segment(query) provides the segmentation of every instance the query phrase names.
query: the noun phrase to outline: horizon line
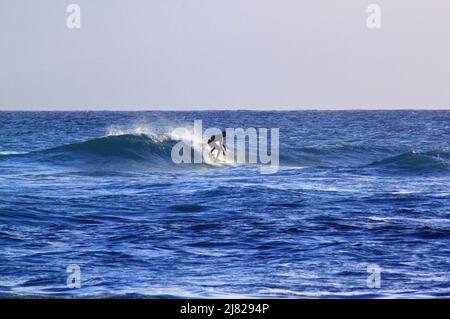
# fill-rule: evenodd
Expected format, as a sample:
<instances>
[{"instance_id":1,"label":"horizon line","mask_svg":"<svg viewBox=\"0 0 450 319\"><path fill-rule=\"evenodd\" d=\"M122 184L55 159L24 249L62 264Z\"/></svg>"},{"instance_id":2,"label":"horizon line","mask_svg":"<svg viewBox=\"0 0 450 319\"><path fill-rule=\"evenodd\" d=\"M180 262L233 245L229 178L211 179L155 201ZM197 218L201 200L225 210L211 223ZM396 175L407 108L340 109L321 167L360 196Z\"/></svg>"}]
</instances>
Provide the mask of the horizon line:
<instances>
[{"instance_id":1,"label":"horizon line","mask_svg":"<svg viewBox=\"0 0 450 319\"><path fill-rule=\"evenodd\" d=\"M148 109L133 109L129 110L123 109L69 109L65 110L57 109L23 109L19 110L5 109L0 108L0 112L209 112L213 111L222 112L237 112L241 111L262 112L291 112L314 111L450 111L450 107L446 108L417 108L411 107L413 108L308 108L296 109L292 108L268 109L255 109L247 108L225 109L211 109L207 108L203 109L194 109L190 108L186 109L180 109L176 108L172 109L160 109L156 108Z\"/></svg>"}]
</instances>

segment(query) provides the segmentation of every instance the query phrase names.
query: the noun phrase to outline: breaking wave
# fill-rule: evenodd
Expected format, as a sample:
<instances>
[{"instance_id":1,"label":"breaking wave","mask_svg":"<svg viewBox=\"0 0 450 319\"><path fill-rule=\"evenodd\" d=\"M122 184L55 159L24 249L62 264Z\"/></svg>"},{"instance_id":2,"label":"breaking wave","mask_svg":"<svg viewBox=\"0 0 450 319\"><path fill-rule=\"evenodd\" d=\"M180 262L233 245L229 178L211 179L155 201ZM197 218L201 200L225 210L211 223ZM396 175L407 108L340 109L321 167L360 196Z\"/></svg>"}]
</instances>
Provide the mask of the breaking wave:
<instances>
[{"instance_id":1,"label":"breaking wave","mask_svg":"<svg viewBox=\"0 0 450 319\"><path fill-rule=\"evenodd\" d=\"M106 136L85 141L27 153L17 152L0 152L0 159L11 158L17 158L44 161L66 165L76 164L87 165L95 165L99 167L108 167L113 165L115 169L129 169L131 165L135 168L172 170L173 169L183 169L221 167L235 166L232 159L219 157L218 161L208 155L207 149L202 147L203 141L195 140L192 134L186 131L186 135L178 136L171 134L157 134L150 130L121 130L115 129L109 131ZM343 167L364 170L374 170L391 174L400 173L418 174L450 172L450 152L442 151L412 151L401 153L397 150L375 146L360 146L348 145L318 148L310 147L291 148L281 145L280 154L280 165L287 167L317 167L328 168ZM190 149L191 163L180 165L173 162L171 154L173 147L179 142L184 143L185 149ZM203 164L194 164L194 156L203 158Z\"/></svg>"},{"instance_id":2,"label":"breaking wave","mask_svg":"<svg viewBox=\"0 0 450 319\"><path fill-rule=\"evenodd\" d=\"M99 167L110 167L111 165L119 167L128 168L131 166L138 168L173 169L177 168L181 169L199 167L224 166L228 164L222 160L215 161L210 158L205 158L203 164L194 164L194 158L195 154L201 154L202 150L194 143L190 144L187 139L168 136L159 136L155 137L144 134L125 134L123 135L112 135L76 143L69 144L43 150L26 153L2 154L0 158L17 158L44 161L56 164L62 164L66 165L78 164L95 165ZM180 165L173 162L171 157L172 149L179 142L183 143L184 149L190 150L192 164L184 163Z\"/></svg>"}]
</instances>

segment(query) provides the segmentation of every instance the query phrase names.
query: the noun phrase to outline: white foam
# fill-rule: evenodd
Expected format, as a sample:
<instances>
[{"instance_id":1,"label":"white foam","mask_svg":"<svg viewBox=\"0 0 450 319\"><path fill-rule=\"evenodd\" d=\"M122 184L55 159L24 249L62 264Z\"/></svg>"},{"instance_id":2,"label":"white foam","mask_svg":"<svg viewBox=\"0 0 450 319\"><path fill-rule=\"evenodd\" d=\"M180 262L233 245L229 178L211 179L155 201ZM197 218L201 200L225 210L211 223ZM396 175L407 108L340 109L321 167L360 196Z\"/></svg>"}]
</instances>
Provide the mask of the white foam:
<instances>
[{"instance_id":1,"label":"white foam","mask_svg":"<svg viewBox=\"0 0 450 319\"><path fill-rule=\"evenodd\" d=\"M154 129L152 127L145 125L134 125L130 127L125 127L113 126L109 127L107 131L106 136L110 136L133 135L145 135L155 140L156 141L161 141L167 140L168 137L166 135L160 134Z\"/></svg>"},{"instance_id":2,"label":"white foam","mask_svg":"<svg viewBox=\"0 0 450 319\"><path fill-rule=\"evenodd\" d=\"M27 154L27 152L23 152L11 151L0 151L0 155L16 155Z\"/></svg>"},{"instance_id":3,"label":"white foam","mask_svg":"<svg viewBox=\"0 0 450 319\"><path fill-rule=\"evenodd\" d=\"M411 190L397 190L395 191L389 192L390 194L399 195L413 194L417 194L421 192L417 191Z\"/></svg>"}]
</instances>

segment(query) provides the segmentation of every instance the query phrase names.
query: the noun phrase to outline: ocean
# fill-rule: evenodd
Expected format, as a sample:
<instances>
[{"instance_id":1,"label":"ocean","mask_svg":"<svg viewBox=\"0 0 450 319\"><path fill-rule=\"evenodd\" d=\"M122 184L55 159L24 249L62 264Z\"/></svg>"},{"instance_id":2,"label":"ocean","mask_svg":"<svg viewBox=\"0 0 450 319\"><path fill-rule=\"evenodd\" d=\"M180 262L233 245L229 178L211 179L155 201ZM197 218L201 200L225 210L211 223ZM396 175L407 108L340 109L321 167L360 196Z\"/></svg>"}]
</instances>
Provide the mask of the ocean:
<instances>
[{"instance_id":1,"label":"ocean","mask_svg":"<svg viewBox=\"0 0 450 319\"><path fill-rule=\"evenodd\" d=\"M0 112L0 297L41 297L86 298L115 297L146 298L419 298L450 297L450 111L294 111L290 112L201 111L197 112ZM179 141L170 134L177 127L191 128L195 120L202 120L204 128L279 128L279 170L272 174L261 174L261 164L220 165L204 164L175 164L171 158L171 149Z\"/></svg>"}]
</instances>

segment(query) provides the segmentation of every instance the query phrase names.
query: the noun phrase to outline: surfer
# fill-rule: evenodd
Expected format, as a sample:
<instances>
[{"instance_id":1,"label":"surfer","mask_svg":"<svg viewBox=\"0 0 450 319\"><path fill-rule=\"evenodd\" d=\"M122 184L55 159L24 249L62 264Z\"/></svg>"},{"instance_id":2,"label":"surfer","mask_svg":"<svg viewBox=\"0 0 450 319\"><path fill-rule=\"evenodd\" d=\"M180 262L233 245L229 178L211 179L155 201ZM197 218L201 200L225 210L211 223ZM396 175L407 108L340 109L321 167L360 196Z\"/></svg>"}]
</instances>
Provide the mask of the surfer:
<instances>
[{"instance_id":1,"label":"surfer","mask_svg":"<svg viewBox=\"0 0 450 319\"><path fill-rule=\"evenodd\" d=\"M224 143L224 138L226 138L226 131L224 131L220 134L218 134L211 136L207 143L211 148L210 155L215 150L217 150L216 160L221 152L222 152L225 157L226 147Z\"/></svg>"}]
</instances>

